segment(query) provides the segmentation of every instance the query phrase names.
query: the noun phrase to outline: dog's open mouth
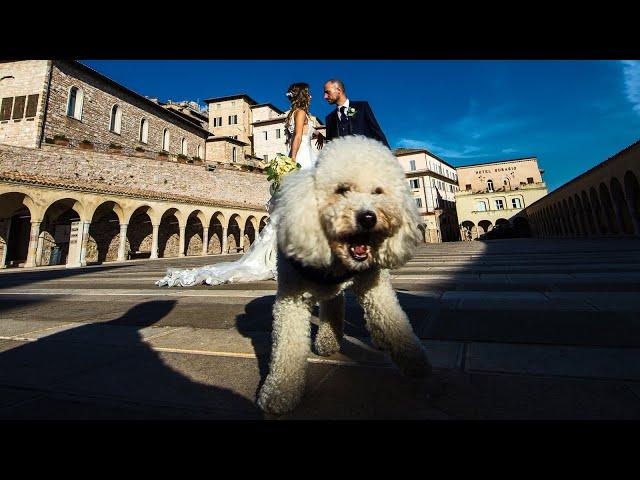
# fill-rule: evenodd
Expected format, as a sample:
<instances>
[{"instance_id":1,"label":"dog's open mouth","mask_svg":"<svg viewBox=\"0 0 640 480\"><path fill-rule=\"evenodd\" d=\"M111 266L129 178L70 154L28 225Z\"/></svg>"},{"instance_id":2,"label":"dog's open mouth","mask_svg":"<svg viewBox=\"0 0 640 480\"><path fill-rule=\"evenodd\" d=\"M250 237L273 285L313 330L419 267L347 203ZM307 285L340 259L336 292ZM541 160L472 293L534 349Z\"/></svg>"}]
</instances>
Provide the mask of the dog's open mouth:
<instances>
[{"instance_id":1,"label":"dog's open mouth","mask_svg":"<svg viewBox=\"0 0 640 480\"><path fill-rule=\"evenodd\" d=\"M352 237L348 240L348 249L351 256L355 260L360 262L364 261L368 259L371 251L371 247L370 240L367 235L360 235Z\"/></svg>"}]
</instances>

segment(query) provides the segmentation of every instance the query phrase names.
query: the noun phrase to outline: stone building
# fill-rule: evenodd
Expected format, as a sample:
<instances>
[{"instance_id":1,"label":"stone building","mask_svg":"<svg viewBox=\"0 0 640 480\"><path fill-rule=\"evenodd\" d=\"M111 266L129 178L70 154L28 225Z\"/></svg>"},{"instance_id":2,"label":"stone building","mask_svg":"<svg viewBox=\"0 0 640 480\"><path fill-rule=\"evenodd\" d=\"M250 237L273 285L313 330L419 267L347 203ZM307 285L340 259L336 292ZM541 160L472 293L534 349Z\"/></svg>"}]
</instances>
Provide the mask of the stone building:
<instances>
[{"instance_id":1,"label":"stone building","mask_svg":"<svg viewBox=\"0 0 640 480\"><path fill-rule=\"evenodd\" d=\"M458 186L456 168L434 154L425 149L415 149L397 148L394 153L404 170L420 214L423 221L420 226L425 242L429 243L460 240L455 203L455 195L459 188Z\"/></svg>"},{"instance_id":2,"label":"stone building","mask_svg":"<svg viewBox=\"0 0 640 480\"><path fill-rule=\"evenodd\" d=\"M462 240L472 240L483 236L497 225L509 224L526 235L529 228L526 214L522 213L524 209L547 194L547 188L542 177L544 171L539 168L536 156L517 159L476 164L457 168L460 189L456 194L456 206Z\"/></svg>"},{"instance_id":3,"label":"stone building","mask_svg":"<svg viewBox=\"0 0 640 480\"><path fill-rule=\"evenodd\" d=\"M214 137L207 142L217 142L212 149L212 155L246 155L255 160L270 161L279 153L286 154L290 148L285 144L286 136L284 130L287 113L282 111L270 103L260 104L246 94L239 94L230 96L210 98L204 101L208 104L209 118L209 128ZM323 133L325 128L316 116L310 115L314 128Z\"/></svg>"},{"instance_id":4,"label":"stone building","mask_svg":"<svg viewBox=\"0 0 640 480\"><path fill-rule=\"evenodd\" d=\"M532 234L537 237L547 237L612 236L616 237L631 236L640 236L640 140L566 183L546 196L528 205L522 213L526 215L531 226Z\"/></svg>"},{"instance_id":5,"label":"stone building","mask_svg":"<svg viewBox=\"0 0 640 480\"><path fill-rule=\"evenodd\" d=\"M192 105L168 103L164 105L130 90L105 76L75 61L29 60L0 62L0 267L63 264L71 267L104 261L237 252L252 242L267 220L265 204L270 196L265 174L235 168L232 158L217 156L211 145L222 143L206 128L209 118ZM237 151L236 160L246 165L253 159Z\"/></svg>"}]
</instances>

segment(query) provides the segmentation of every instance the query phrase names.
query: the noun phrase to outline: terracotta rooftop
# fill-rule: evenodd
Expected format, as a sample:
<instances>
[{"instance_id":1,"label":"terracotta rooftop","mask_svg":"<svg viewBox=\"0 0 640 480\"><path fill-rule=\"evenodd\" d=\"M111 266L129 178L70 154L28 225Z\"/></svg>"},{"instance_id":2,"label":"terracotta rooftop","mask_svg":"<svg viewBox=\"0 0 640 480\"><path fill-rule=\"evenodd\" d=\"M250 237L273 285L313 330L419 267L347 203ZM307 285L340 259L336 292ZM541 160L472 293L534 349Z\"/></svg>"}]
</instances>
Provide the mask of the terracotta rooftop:
<instances>
[{"instance_id":1,"label":"terracotta rooftop","mask_svg":"<svg viewBox=\"0 0 640 480\"><path fill-rule=\"evenodd\" d=\"M0 172L0 181L5 182L35 185L47 187L63 188L82 192L106 194L141 198L145 199L221 207L238 208L260 210L264 210L264 205L232 202L221 200L213 201L210 199L194 197L176 194L170 194L132 188L117 187L112 185L82 182L64 179L55 179L14 172Z\"/></svg>"}]
</instances>

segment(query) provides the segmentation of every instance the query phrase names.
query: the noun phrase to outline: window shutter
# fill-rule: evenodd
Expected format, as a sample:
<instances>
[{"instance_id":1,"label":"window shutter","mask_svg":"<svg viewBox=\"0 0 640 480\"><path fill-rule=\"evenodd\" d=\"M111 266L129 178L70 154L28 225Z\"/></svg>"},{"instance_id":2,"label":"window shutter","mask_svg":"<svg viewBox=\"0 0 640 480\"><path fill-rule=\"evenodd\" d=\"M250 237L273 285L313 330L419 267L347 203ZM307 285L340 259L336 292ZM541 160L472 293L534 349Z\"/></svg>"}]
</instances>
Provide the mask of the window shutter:
<instances>
[{"instance_id":1,"label":"window shutter","mask_svg":"<svg viewBox=\"0 0 640 480\"><path fill-rule=\"evenodd\" d=\"M34 94L28 96L26 112L26 117L28 118L35 117L37 109L39 94Z\"/></svg>"},{"instance_id":2,"label":"window shutter","mask_svg":"<svg viewBox=\"0 0 640 480\"><path fill-rule=\"evenodd\" d=\"M0 108L0 120L8 120L11 118L11 114L13 102L13 97L2 98L2 104Z\"/></svg>"},{"instance_id":3,"label":"window shutter","mask_svg":"<svg viewBox=\"0 0 640 480\"><path fill-rule=\"evenodd\" d=\"M15 100L12 119L20 119L24 117L25 106L26 100L26 96L18 96L14 98L16 99Z\"/></svg>"}]
</instances>

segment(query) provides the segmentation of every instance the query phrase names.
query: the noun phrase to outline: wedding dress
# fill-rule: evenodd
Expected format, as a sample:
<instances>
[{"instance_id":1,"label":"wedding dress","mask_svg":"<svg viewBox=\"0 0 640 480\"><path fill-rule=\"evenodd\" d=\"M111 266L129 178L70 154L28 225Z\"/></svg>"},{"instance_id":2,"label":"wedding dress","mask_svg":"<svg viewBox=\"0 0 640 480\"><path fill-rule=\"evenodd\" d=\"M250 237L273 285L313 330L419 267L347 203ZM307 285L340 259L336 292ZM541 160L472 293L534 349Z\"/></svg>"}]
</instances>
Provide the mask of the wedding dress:
<instances>
[{"instance_id":1,"label":"wedding dress","mask_svg":"<svg viewBox=\"0 0 640 480\"><path fill-rule=\"evenodd\" d=\"M271 216L267 224L262 230L255 241L241 258L232 262L224 262L191 269L168 269L165 277L154 283L158 286L191 286L203 284L216 285L227 283L239 283L275 279L277 275L276 260L277 247L276 234L276 225L277 219ZM317 152L311 142L314 130L311 120L308 116L308 130L303 135L300 147L296 156L296 162L300 164L302 169L312 168L315 164L317 157ZM295 121L292 115L291 122L288 128L287 137L292 139L295 126Z\"/></svg>"}]
</instances>

